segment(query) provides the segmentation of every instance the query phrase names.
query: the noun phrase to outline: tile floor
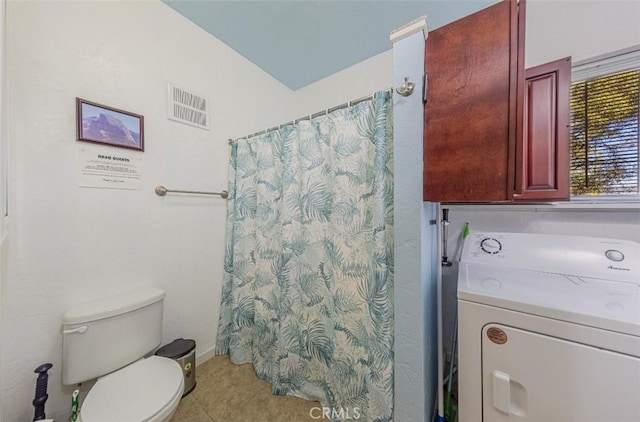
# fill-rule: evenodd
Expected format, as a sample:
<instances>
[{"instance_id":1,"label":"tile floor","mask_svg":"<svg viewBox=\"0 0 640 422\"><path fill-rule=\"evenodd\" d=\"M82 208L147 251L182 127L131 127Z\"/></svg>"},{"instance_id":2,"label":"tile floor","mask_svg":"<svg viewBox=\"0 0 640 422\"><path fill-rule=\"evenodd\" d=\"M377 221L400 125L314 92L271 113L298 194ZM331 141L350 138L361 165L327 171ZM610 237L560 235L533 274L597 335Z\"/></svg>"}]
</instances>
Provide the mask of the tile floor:
<instances>
[{"instance_id":1,"label":"tile floor","mask_svg":"<svg viewBox=\"0 0 640 422\"><path fill-rule=\"evenodd\" d=\"M239 365L232 364L227 355L215 357L197 367L196 374L197 385L194 391L182 400L171 422L298 422L317 421L318 412L314 420L310 415L311 408L320 406L319 402L313 402L294 397L272 395L272 389L269 383L257 378L251 364Z\"/></svg>"}]
</instances>

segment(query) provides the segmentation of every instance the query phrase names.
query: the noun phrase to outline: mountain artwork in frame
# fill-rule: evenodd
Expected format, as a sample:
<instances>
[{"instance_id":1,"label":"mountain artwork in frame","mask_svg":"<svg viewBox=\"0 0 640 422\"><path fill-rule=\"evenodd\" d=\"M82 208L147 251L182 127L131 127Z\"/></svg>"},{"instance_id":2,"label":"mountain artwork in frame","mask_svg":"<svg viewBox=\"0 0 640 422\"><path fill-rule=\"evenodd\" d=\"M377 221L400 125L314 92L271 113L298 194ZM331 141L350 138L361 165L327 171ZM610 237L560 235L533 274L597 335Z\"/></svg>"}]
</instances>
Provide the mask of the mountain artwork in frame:
<instances>
[{"instance_id":1,"label":"mountain artwork in frame","mask_svg":"<svg viewBox=\"0 0 640 422\"><path fill-rule=\"evenodd\" d=\"M95 103L80 98L76 98L77 120L77 140L142 151L144 151L144 116Z\"/></svg>"}]
</instances>

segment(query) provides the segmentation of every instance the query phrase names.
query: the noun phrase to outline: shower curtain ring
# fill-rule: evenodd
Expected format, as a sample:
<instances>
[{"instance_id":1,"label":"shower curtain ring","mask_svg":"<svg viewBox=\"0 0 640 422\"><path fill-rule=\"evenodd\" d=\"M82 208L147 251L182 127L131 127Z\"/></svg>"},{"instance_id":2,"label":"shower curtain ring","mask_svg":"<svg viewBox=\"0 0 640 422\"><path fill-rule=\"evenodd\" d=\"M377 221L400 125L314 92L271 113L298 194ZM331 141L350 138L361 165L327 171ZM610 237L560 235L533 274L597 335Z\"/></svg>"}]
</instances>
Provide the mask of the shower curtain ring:
<instances>
[{"instance_id":1,"label":"shower curtain ring","mask_svg":"<svg viewBox=\"0 0 640 422\"><path fill-rule=\"evenodd\" d=\"M403 85L398 89L399 88L396 88L396 92L401 95L406 97L407 96L411 95L413 92L415 87L414 83L408 81L409 77L405 77Z\"/></svg>"}]
</instances>

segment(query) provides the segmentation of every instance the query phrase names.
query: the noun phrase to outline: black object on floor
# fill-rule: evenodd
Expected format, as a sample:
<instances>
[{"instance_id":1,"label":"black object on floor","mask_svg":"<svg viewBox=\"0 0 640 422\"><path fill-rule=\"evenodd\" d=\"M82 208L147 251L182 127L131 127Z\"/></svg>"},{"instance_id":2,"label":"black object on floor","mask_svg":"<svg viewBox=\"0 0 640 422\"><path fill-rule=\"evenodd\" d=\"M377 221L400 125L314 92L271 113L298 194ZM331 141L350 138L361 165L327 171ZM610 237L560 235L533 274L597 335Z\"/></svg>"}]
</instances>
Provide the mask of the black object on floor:
<instances>
[{"instance_id":1,"label":"black object on floor","mask_svg":"<svg viewBox=\"0 0 640 422\"><path fill-rule=\"evenodd\" d=\"M184 392L182 397L184 397L190 393L196 387L196 379L195 354L196 342L191 339L187 339L179 338L157 350L155 355L176 360L180 365L184 374Z\"/></svg>"}]
</instances>

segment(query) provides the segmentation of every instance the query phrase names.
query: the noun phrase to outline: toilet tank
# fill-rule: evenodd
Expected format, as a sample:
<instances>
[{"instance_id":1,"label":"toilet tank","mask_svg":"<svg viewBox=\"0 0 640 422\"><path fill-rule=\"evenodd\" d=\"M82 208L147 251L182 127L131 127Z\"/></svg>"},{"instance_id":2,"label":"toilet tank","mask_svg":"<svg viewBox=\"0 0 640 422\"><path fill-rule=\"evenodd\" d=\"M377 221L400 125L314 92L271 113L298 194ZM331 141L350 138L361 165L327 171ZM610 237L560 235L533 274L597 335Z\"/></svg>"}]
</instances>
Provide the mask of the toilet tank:
<instances>
[{"instance_id":1,"label":"toilet tank","mask_svg":"<svg viewBox=\"0 0 640 422\"><path fill-rule=\"evenodd\" d=\"M162 322L164 291L157 288L146 288L129 291L119 295L75 306L67 310L63 316L62 375L63 384L70 385L97 378L127 365L141 358L159 346L162 336Z\"/></svg>"}]
</instances>

